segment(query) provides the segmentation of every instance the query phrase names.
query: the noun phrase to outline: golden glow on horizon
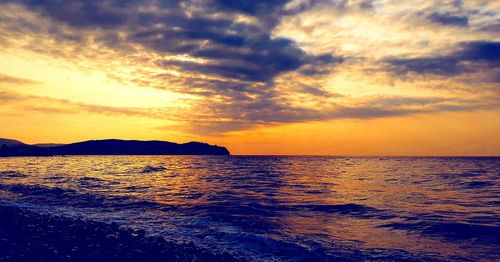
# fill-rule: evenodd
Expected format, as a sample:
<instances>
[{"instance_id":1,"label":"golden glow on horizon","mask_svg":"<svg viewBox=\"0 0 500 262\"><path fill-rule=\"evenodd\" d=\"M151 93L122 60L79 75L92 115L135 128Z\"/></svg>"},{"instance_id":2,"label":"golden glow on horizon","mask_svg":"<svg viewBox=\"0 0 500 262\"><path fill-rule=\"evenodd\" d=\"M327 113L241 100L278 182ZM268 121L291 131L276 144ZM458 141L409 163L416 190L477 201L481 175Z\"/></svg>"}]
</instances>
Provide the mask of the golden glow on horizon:
<instances>
[{"instance_id":1,"label":"golden glow on horizon","mask_svg":"<svg viewBox=\"0 0 500 262\"><path fill-rule=\"evenodd\" d=\"M371 156L375 155L390 156L406 155L427 156L451 155L460 156L489 155L498 155L500 141L496 138L500 136L500 110L491 112L455 113L444 113L429 115L416 115L412 116L363 120L348 119L323 122L302 123L230 133L223 138L209 140L216 142L221 141L226 144L234 145L231 152L235 154L249 154L264 155L268 154L281 155L308 155Z\"/></svg>"}]
</instances>

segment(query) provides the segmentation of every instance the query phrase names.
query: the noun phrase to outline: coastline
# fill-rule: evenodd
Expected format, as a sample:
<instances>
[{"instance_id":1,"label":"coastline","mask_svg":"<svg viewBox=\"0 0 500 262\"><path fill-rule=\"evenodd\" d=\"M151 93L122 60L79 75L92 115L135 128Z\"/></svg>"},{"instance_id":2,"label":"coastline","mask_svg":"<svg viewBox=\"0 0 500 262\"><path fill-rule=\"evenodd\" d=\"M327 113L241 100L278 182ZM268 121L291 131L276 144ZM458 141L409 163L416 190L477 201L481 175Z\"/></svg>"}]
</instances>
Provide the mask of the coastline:
<instances>
[{"instance_id":1,"label":"coastline","mask_svg":"<svg viewBox=\"0 0 500 262\"><path fill-rule=\"evenodd\" d=\"M153 237L145 236L143 232L121 227L114 223L110 224L98 222L37 213L17 207L0 205L0 261L88 261L95 260L102 261L108 259L112 261L207 261L240 261L227 253L221 254L214 254L199 248L191 243L176 243L167 241L160 237Z\"/></svg>"}]
</instances>

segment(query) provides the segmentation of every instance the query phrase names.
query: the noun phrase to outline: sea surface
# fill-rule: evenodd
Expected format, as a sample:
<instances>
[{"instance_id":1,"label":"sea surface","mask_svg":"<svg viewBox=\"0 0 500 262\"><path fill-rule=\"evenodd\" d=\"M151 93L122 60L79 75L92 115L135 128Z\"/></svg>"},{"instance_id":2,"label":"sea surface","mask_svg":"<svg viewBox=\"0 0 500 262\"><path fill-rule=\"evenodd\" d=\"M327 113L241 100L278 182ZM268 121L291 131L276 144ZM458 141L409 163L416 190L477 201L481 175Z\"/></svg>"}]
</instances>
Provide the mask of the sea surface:
<instances>
[{"instance_id":1,"label":"sea surface","mask_svg":"<svg viewBox=\"0 0 500 262\"><path fill-rule=\"evenodd\" d=\"M404 261L491 261L500 260L500 158L423 158L403 157L399 158L248 156L74 156L68 157L38 157L0 158L0 203L24 208L37 212L117 223L124 226L145 230L149 235L160 235L169 240L181 242L192 242L215 253L226 251L239 258L251 261Z\"/></svg>"}]
</instances>

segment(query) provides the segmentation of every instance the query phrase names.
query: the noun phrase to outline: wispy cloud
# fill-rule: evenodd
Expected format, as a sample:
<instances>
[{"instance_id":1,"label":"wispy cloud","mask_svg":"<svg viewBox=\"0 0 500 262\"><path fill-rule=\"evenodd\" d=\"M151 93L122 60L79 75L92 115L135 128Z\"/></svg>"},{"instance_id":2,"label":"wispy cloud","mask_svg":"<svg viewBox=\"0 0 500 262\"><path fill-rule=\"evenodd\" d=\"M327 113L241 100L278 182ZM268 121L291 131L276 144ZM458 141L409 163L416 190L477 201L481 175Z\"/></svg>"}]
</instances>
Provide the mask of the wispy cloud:
<instances>
[{"instance_id":1,"label":"wispy cloud","mask_svg":"<svg viewBox=\"0 0 500 262\"><path fill-rule=\"evenodd\" d=\"M151 109L127 107L116 107L93 104L82 103L66 99L61 99L43 96L27 95L12 92L0 91L0 98L4 103L4 105L12 104L16 104L18 105L17 109L36 112L40 112L56 114L79 114L83 112L88 113L102 114L107 115L141 117L164 119L168 119L167 117L168 107L162 108Z\"/></svg>"},{"instance_id":2,"label":"wispy cloud","mask_svg":"<svg viewBox=\"0 0 500 262\"><path fill-rule=\"evenodd\" d=\"M19 85L30 84L35 84L39 82L34 80L29 79L16 77L8 75L2 74L0 72L0 84L4 83L5 84L15 84Z\"/></svg>"}]
</instances>

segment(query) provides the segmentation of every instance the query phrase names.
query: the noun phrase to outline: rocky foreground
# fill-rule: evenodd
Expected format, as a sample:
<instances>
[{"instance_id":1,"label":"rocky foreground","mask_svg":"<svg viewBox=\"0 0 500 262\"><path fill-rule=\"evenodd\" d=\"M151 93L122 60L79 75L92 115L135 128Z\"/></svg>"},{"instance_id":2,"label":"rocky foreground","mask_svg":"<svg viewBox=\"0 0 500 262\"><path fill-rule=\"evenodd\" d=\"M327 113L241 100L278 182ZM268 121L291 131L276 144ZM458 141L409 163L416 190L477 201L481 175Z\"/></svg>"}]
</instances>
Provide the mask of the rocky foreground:
<instances>
[{"instance_id":1,"label":"rocky foreground","mask_svg":"<svg viewBox=\"0 0 500 262\"><path fill-rule=\"evenodd\" d=\"M0 206L0 261L132 261L238 261L228 253L220 254L214 254L190 244L180 244L167 241L160 237L151 237L145 236L143 231L137 231L120 227L116 224L109 224L42 214L42 215L15 207Z\"/></svg>"}]
</instances>

